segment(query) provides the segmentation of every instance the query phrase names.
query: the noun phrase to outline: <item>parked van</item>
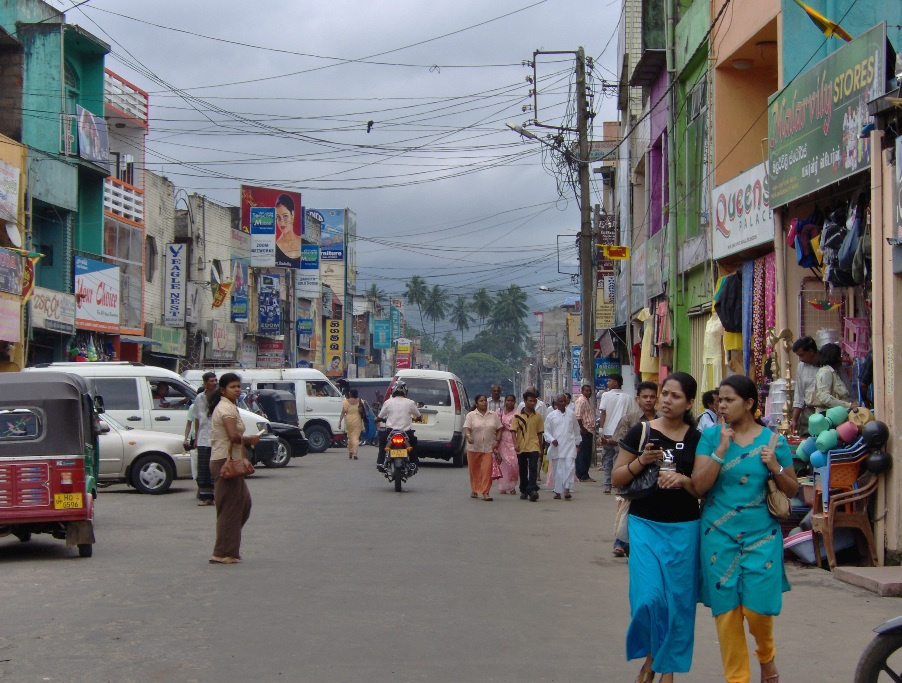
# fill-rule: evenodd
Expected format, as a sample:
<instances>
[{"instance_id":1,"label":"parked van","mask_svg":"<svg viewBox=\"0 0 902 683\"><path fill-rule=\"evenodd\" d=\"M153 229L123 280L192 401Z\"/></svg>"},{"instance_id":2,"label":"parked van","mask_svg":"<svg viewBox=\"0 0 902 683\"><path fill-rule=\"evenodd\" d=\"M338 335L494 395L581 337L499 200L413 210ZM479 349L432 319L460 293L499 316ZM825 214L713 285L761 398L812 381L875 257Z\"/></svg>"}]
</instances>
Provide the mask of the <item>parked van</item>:
<instances>
[{"instance_id":1,"label":"parked van","mask_svg":"<svg viewBox=\"0 0 902 683\"><path fill-rule=\"evenodd\" d=\"M217 377L226 372L234 372L241 377L242 385L250 390L271 389L289 391L296 397L299 426L303 429L309 443L309 452L324 452L331 445L334 435L344 433L337 427L342 408L343 398L336 386L320 371L313 369L216 368ZM189 370L182 374L188 381L199 383L205 370Z\"/></svg>"},{"instance_id":2,"label":"parked van","mask_svg":"<svg viewBox=\"0 0 902 683\"><path fill-rule=\"evenodd\" d=\"M463 425L466 414L471 409L464 385L457 376L449 372L420 369L397 370L387 393L388 398L396 380L402 379L408 388L407 397L415 401L421 414L420 420L413 425L417 442L416 452L419 457L432 457L452 461L456 467L463 467L466 461L466 445L463 436Z\"/></svg>"},{"instance_id":3,"label":"parked van","mask_svg":"<svg viewBox=\"0 0 902 683\"><path fill-rule=\"evenodd\" d=\"M70 373L86 378L96 394L103 397L105 412L122 425L136 429L171 433L184 438L188 409L194 400L199 381L193 386L176 373L166 369L132 362L98 362L90 363L68 362L57 362L38 365L23 371L48 370ZM245 410L238 410L249 435L262 430L269 421L265 418Z\"/></svg>"}]
</instances>

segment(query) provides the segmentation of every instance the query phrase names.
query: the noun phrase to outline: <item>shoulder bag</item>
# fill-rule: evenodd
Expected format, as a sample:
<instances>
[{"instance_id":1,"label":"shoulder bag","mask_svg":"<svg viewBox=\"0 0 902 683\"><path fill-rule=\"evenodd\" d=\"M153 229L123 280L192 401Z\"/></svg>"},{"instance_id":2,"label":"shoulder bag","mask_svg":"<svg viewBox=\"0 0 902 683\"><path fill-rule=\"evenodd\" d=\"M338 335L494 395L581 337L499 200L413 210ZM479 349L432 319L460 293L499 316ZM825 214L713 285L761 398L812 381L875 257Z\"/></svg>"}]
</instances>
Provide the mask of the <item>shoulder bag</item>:
<instances>
[{"instance_id":1,"label":"shoulder bag","mask_svg":"<svg viewBox=\"0 0 902 683\"><path fill-rule=\"evenodd\" d=\"M231 446L229 455L222 467L219 475L222 479L229 480L252 475L255 471L253 464L242 454L241 459L232 459L231 454Z\"/></svg>"},{"instance_id":2,"label":"shoulder bag","mask_svg":"<svg viewBox=\"0 0 902 683\"><path fill-rule=\"evenodd\" d=\"M789 498L780 490L775 481L773 473L769 473L766 486L767 486L766 504L771 515L776 519L781 521L786 519L790 516L791 510ZM774 450L779 436L774 432L769 443L769 449Z\"/></svg>"},{"instance_id":3,"label":"shoulder bag","mask_svg":"<svg viewBox=\"0 0 902 683\"><path fill-rule=\"evenodd\" d=\"M620 488L620 496L628 500L635 500L643 498L651 494L657 487L657 482L659 471L659 464L656 462L646 466L627 486ZM648 438L649 427L647 422L642 422L642 431L638 449L641 454L647 442Z\"/></svg>"}]
</instances>

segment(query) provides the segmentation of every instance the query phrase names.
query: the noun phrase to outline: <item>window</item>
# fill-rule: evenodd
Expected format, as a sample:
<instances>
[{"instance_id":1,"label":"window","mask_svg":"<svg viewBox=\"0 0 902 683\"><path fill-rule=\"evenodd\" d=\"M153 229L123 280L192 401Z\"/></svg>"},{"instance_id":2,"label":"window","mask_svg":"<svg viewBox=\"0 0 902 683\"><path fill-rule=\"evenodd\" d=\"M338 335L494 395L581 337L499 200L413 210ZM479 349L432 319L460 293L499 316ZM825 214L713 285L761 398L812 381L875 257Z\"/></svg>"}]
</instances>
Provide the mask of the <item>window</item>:
<instances>
[{"instance_id":1,"label":"window","mask_svg":"<svg viewBox=\"0 0 902 683\"><path fill-rule=\"evenodd\" d=\"M694 237L705 232L709 223L709 189L708 104L707 79L704 75L702 80L696 84L688 94L686 106L685 173L685 234L687 238Z\"/></svg>"},{"instance_id":2,"label":"window","mask_svg":"<svg viewBox=\"0 0 902 683\"><path fill-rule=\"evenodd\" d=\"M190 388L177 382L153 379L147 379L150 385L153 402L153 409L174 410L187 410L194 401L195 395Z\"/></svg>"},{"instance_id":3,"label":"window","mask_svg":"<svg viewBox=\"0 0 902 683\"><path fill-rule=\"evenodd\" d=\"M41 436L43 432L41 419L37 412L26 409L15 408L0 410L0 442L32 440Z\"/></svg>"},{"instance_id":4,"label":"window","mask_svg":"<svg viewBox=\"0 0 902 683\"><path fill-rule=\"evenodd\" d=\"M313 397L341 397L341 395L334 385L327 381L306 381L306 387L307 395Z\"/></svg>"},{"instance_id":5,"label":"window","mask_svg":"<svg viewBox=\"0 0 902 683\"><path fill-rule=\"evenodd\" d=\"M448 380L444 379L409 378L403 378L408 388L408 393L407 397L415 401L418 405L433 406L452 406L451 397Z\"/></svg>"},{"instance_id":6,"label":"window","mask_svg":"<svg viewBox=\"0 0 902 683\"><path fill-rule=\"evenodd\" d=\"M295 395L295 382L257 382L257 389L270 389L275 390L288 391Z\"/></svg>"},{"instance_id":7,"label":"window","mask_svg":"<svg viewBox=\"0 0 902 683\"><path fill-rule=\"evenodd\" d=\"M143 285L144 231L140 228L124 224L107 217L104 222L104 261L119 266L120 270L120 326L125 329L142 329Z\"/></svg>"},{"instance_id":8,"label":"window","mask_svg":"<svg viewBox=\"0 0 902 683\"><path fill-rule=\"evenodd\" d=\"M144 261L145 265L145 279L147 283L152 283L154 278L157 264L157 250L155 238L146 234L145 239Z\"/></svg>"},{"instance_id":9,"label":"window","mask_svg":"<svg viewBox=\"0 0 902 683\"><path fill-rule=\"evenodd\" d=\"M138 410L140 406L136 380L132 378L94 378L95 393L103 398L105 410Z\"/></svg>"},{"instance_id":10,"label":"window","mask_svg":"<svg viewBox=\"0 0 902 683\"><path fill-rule=\"evenodd\" d=\"M53 267L54 263L54 250L53 245L49 244L39 244L40 253L43 254L40 262L42 266L49 267Z\"/></svg>"}]
</instances>

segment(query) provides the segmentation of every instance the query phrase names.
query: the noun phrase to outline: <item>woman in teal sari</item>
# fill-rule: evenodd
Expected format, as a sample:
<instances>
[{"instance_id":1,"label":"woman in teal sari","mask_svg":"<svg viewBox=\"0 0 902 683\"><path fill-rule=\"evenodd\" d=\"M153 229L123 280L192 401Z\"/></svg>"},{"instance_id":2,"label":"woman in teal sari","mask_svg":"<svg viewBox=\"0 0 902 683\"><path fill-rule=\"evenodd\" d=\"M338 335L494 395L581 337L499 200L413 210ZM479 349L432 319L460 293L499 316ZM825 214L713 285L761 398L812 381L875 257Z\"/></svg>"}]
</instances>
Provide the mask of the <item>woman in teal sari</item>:
<instances>
[{"instance_id":1,"label":"woman in teal sari","mask_svg":"<svg viewBox=\"0 0 902 683\"><path fill-rule=\"evenodd\" d=\"M773 634L773 617L781 613L782 593L790 589L784 572L782 536L778 522L769 512L766 504L767 480L772 477L782 492L791 497L797 492L798 485L787 440L766 429L757 417L758 387L747 377L733 374L720 384L718 404L721 422L705 430L698 445L692 479L696 492L707 497L701 517L701 601L711 609L716 622L726 680L730 683L749 683L751 677L744 625L745 620L756 641L762 683L780 683L775 661L776 652Z\"/></svg>"}]
</instances>

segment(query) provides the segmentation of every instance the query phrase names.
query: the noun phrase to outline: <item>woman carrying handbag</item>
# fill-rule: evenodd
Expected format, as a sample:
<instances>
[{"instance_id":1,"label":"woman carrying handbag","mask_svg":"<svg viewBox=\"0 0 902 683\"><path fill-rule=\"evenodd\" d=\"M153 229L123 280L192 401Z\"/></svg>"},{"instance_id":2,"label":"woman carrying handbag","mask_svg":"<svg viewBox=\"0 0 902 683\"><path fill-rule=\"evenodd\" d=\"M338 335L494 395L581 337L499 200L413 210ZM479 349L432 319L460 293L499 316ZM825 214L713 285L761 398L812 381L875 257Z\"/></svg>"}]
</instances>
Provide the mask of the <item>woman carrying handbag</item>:
<instances>
[{"instance_id":1,"label":"woman carrying handbag","mask_svg":"<svg viewBox=\"0 0 902 683\"><path fill-rule=\"evenodd\" d=\"M251 496L243 475L252 473L253 469L244 457L244 445L254 446L259 440L259 435L244 436L245 426L238 413L237 404L241 391L241 379L236 373L225 373L219 379L219 390L209 401L212 452L210 462L210 467L214 482L214 499L216 511L216 540L213 553L209 561L214 564L234 564L241 561L240 550L242 528L249 518L251 507Z\"/></svg>"}]
</instances>

